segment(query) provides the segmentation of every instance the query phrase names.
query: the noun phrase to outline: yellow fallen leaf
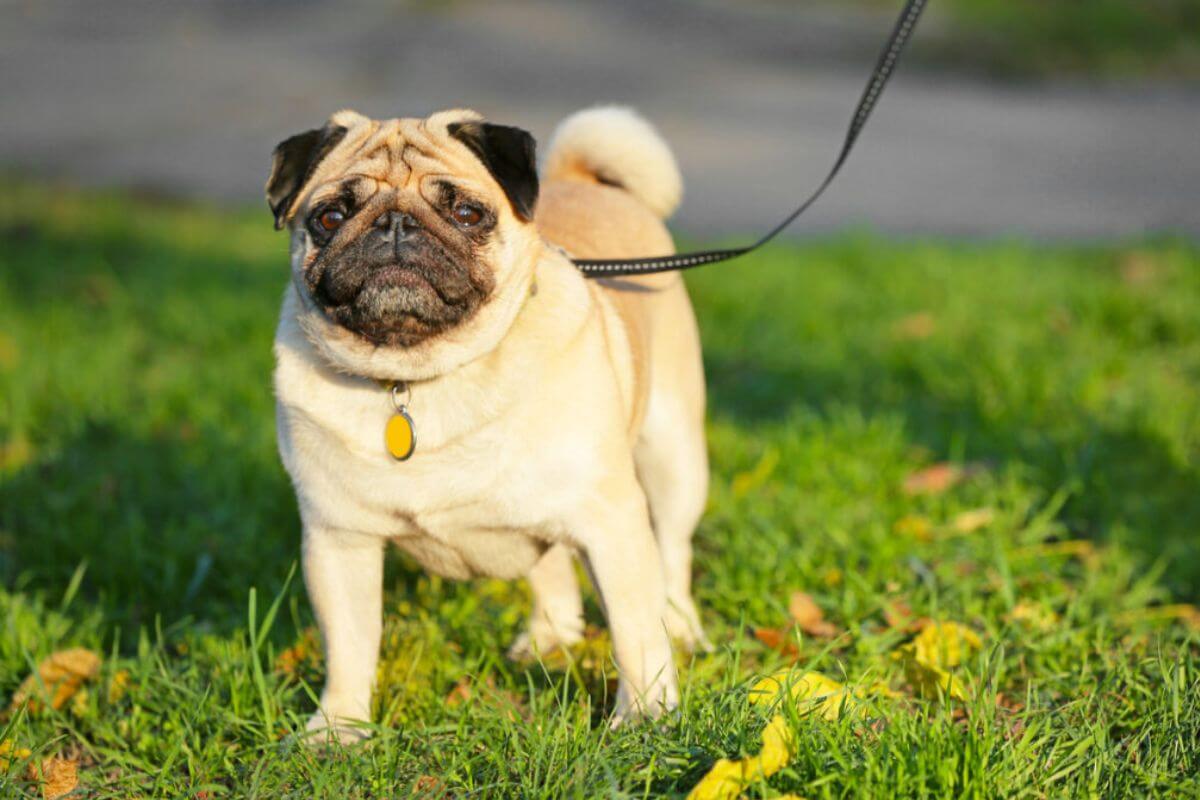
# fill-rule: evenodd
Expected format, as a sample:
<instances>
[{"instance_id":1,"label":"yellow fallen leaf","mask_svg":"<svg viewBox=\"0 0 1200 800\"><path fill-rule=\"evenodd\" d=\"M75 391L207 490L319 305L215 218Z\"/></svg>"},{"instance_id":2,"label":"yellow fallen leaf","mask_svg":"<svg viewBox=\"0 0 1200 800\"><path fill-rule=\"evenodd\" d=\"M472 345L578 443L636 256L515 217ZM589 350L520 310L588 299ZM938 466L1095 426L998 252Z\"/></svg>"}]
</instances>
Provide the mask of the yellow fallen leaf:
<instances>
[{"instance_id":1,"label":"yellow fallen leaf","mask_svg":"<svg viewBox=\"0 0 1200 800\"><path fill-rule=\"evenodd\" d=\"M952 522L954 528L958 533L966 534L974 532L991 524L996 516L992 508L985 507L962 512L955 516Z\"/></svg>"},{"instance_id":2,"label":"yellow fallen leaf","mask_svg":"<svg viewBox=\"0 0 1200 800\"><path fill-rule=\"evenodd\" d=\"M1016 604L1006 617L1009 622L1017 623L1035 630L1044 632L1052 629L1059 623L1059 617L1054 611L1043 604L1029 601L1021 601Z\"/></svg>"},{"instance_id":3,"label":"yellow fallen leaf","mask_svg":"<svg viewBox=\"0 0 1200 800\"><path fill-rule=\"evenodd\" d=\"M775 715L762 733L762 748L759 755L737 760L719 759L687 796L688 800L733 800L750 784L764 779L786 766L791 754L791 732L786 720L782 715Z\"/></svg>"},{"instance_id":4,"label":"yellow fallen leaf","mask_svg":"<svg viewBox=\"0 0 1200 800\"><path fill-rule=\"evenodd\" d=\"M44 800L55 800L68 794L74 790L78 784L78 765L75 759L54 756L43 761L41 770L42 794Z\"/></svg>"},{"instance_id":5,"label":"yellow fallen leaf","mask_svg":"<svg viewBox=\"0 0 1200 800\"><path fill-rule=\"evenodd\" d=\"M81 689L71 698L70 705L70 711L72 715L78 718L82 718L86 716L88 711L90 696L87 687Z\"/></svg>"},{"instance_id":6,"label":"yellow fallen leaf","mask_svg":"<svg viewBox=\"0 0 1200 800\"><path fill-rule=\"evenodd\" d=\"M835 567L831 567L826 569L822 575L822 581L826 587L833 588L840 585L843 580L843 571Z\"/></svg>"},{"instance_id":7,"label":"yellow fallen leaf","mask_svg":"<svg viewBox=\"0 0 1200 800\"><path fill-rule=\"evenodd\" d=\"M844 713L861 714L862 708L858 701L866 694L896 695L884 685L877 683L865 691L854 691L818 672L799 673L789 668L761 679L750 688L747 700L753 705L768 705L779 701L786 691L788 700L796 704L801 714L817 714L825 720L836 720ZM775 714L762 733L762 747L759 754L741 759L719 759L689 793L688 800L733 800L750 784L763 780L786 766L794 750L792 733L784 714Z\"/></svg>"},{"instance_id":8,"label":"yellow fallen leaf","mask_svg":"<svg viewBox=\"0 0 1200 800\"><path fill-rule=\"evenodd\" d=\"M762 748L758 755L740 759L719 759L688 795L688 800L733 800L748 786L781 770L788 762L794 749L791 730L784 715L776 714L762 732ZM785 692L801 714L815 714L828 721L837 720L844 713L862 714L862 707L859 702L864 692L853 692L842 684L818 672L798 673L794 670L783 670L758 681L750 689L748 699L752 705L768 705L779 701ZM866 691L873 694L895 694L881 684L877 684Z\"/></svg>"},{"instance_id":9,"label":"yellow fallen leaf","mask_svg":"<svg viewBox=\"0 0 1200 800\"><path fill-rule=\"evenodd\" d=\"M1064 556L1073 556L1085 561L1093 560L1096 555L1095 545L1090 540L1069 540L1060 542L1044 543L1015 549L1012 554L1014 558L1042 558Z\"/></svg>"},{"instance_id":10,"label":"yellow fallen leaf","mask_svg":"<svg viewBox=\"0 0 1200 800\"><path fill-rule=\"evenodd\" d=\"M916 650L916 657L923 662L943 667L956 667L974 652L982 648L982 641L971 629L953 622L931 624L926 627L913 639L912 644Z\"/></svg>"},{"instance_id":11,"label":"yellow fallen leaf","mask_svg":"<svg viewBox=\"0 0 1200 800\"><path fill-rule=\"evenodd\" d=\"M1153 606L1121 613L1117 618L1120 623L1125 624L1140 622L1156 622L1179 621L1192 630L1200 630L1200 608L1190 604L1173 604L1169 605Z\"/></svg>"},{"instance_id":12,"label":"yellow fallen leaf","mask_svg":"<svg viewBox=\"0 0 1200 800\"><path fill-rule=\"evenodd\" d=\"M897 520L893 527L893 531L898 535L922 541L930 541L932 537L932 524L928 518L918 515L906 515Z\"/></svg>"},{"instance_id":13,"label":"yellow fallen leaf","mask_svg":"<svg viewBox=\"0 0 1200 800\"><path fill-rule=\"evenodd\" d=\"M14 761L18 761L26 759L30 757L33 753L27 748L17 748L11 739L6 739L0 742L0 772L7 771Z\"/></svg>"},{"instance_id":14,"label":"yellow fallen leaf","mask_svg":"<svg viewBox=\"0 0 1200 800\"><path fill-rule=\"evenodd\" d=\"M906 678L920 696L931 698L936 698L942 695L965 702L969 698L961 681L947 670L937 666L923 663L915 659L905 658L903 662Z\"/></svg>"},{"instance_id":15,"label":"yellow fallen leaf","mask_svg":"<svg viewBox=\"0 0 1200 800\"><path fill-rule=\"evenodd\" d=\"M765 483L774 471L780 460L779 452L774 448L767 448L755 466L751 470L735 474L731 484L731 489L734 496L739 498L744 496L754 489Z\"/></svg>"},{"instance_id":16,"label":"yellow fallen leaf","mask_svg":"<svg viewBox=\"0 0 1200 800\"><path fill-rule=\"evenodd\" d=\"M79 691L85 681L93 677L100 668L100 655L81 647L57 652L42 661L36 672L25 679L14 694L9 709L10 714L28 701L30 711L38 710L41 702L48 702L51 708L59 709Z\"/></svg>"},{"instance_id":17,"label":"yellow fallen leaf","mask_svg":"<svg viewBox=\"0 0 1200 800\"><path fill-rule=\"evenodd\" d=\"M14 340L5 334L0 333L0 368L8 368L15 367L19 358L19 350Z\"/></svg>"},{"instance_id":18,"label":"yellow fallen leaf","mask_svg":"<svg viewBox=\"0 0 1200 800\"><path fill-rule=\"evenodd\" d=\"M19 434L7 442L0 443L0 471L19 470L33 460L34 454L33 446L25 436Z\"/></svg>"},{"instance_id":19,"label":"yellow fallen leaf","mask_svg":"<svg viewBox=\"0 0 1200 800\"><path fill-rule=\"evenodd\" d=\"M838 719L843 711L857 711L857 697L842 684L818 672L807 672L799 675L793 670L783 670L760 680L749 690L749 702L758 705L770 704L777 701L786 688L790 700L795 703L801 715L814 713L829 721Z\"/></svg>"},{"instance_id":20,"label":"yellow fallen leaf","mask_svg":"<svg viewBox=\"0 0 1200 800\"><path fill-rule=\"evenodd\" d=\"M129 680L130 676L128 670L122 669L115 672L110 680L107 688L106 697L108 704L114 704L124 697L128 690Z\"/></svg>"},{"instance_id":21,"label":"yellow fallen leaf","mask_svg":"<svg viewBox=\"0 0 1200 800\"><path fill-rule=\"evenodd\" d=\"M928 697L937 697L941 693L954 699L967 700L966 691L961 681L950 673L950 669L958 666L974 652L982 647L982 642L973 631L955 622L929 624L910 642L898 647L891 656L902 663L908 680L917 692Z\"/></svg>"}]
</instances>

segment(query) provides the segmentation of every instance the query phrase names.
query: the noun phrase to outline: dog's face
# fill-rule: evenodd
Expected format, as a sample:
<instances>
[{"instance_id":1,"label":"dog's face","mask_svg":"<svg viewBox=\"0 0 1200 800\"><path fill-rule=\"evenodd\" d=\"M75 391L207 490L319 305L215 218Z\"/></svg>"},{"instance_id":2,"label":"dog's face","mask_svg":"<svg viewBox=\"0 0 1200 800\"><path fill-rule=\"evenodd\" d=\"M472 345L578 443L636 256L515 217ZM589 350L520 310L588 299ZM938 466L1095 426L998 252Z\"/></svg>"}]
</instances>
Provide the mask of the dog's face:
<instances>
[{"instance_id":1,"label":"dog's face","mask_svg":"<svg viewBox=\"0 0 1200 800\"><path fill-rule=\"evenodd\" d=\"M291 226L294 282L304 301L302 324L310 336L340 368L388 378L416 378L449 368L496 343L527 293L540 242L532 222L538 187L532 138L522 130L483 122L474 112L450 111L426 119L372 120L352 112L338 112L324 127L294 136L277 146L266 194L278 227ZM374 365L362 370L364 360Z\"/></svg>"}]
</instances>

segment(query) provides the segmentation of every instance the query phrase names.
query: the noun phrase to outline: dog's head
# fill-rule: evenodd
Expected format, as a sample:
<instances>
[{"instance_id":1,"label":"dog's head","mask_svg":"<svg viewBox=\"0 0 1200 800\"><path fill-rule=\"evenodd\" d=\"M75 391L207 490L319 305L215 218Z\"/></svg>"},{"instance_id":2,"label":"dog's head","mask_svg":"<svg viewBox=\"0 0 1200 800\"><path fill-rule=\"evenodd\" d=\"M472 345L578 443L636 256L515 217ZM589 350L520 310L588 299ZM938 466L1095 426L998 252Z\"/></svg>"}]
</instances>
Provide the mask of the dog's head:
<instances>
[{"instance_id":1,"label":"dog's head","mask_svg":"<svg viewBox=\"0 0 1200 800\"><path fill-rule=\"evenodd\" d=\"M337 368L374 377L417 379L446 372L496 346L527 296L541 243L532 221L538 190L533 138L523 130L487 122L471 111L444 111L425 119L372 120L349 110L333 115L324 127L296 135L277 145L266 194L278 228L291 227L293 278L302 301L301 326Z\"/></svg>"}]
</instances>

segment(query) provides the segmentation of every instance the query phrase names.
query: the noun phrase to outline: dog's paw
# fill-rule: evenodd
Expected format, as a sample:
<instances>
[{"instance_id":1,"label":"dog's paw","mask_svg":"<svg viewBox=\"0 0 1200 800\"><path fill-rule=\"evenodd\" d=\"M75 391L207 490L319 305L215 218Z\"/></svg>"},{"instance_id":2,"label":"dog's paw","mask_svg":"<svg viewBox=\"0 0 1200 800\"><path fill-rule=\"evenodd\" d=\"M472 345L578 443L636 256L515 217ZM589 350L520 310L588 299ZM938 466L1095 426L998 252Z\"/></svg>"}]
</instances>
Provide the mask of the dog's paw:
<instances>
[{"instance_id":1,"label":"dog's paw","mask_svg":"<svg viewBox=\"0 0 1200 800\"><path fill-rule=\"evenodd\" d=\"M667 633L676 646L686 652L711 652L714 648L704 631L694 604L689 600L682 603L670 601L664 620Z\"/></svg>"},{"instance_id":2,"label":"dog's paw","mask_svg":"<svg viewBox=\"0 0 1200 800\"><path fill-rule=\"evenodd\" d=\"M317 748L325 747L334 744L345 746L355 745L371 737L371 731L364 721L344 716L328 715L319 709L308 720L303 738L305 744Z\"/></svg>"},{"instance_id":3,"label":"dog's paw","mask_svg":"<svg viewBox=\"0 0 1200 800\"><path fill-rule=\"evenodd\" d=\"M553 625L548 622L534 623L514 640L507 653L509 659L518 662L534 661L538 655L545 655L559 649L565 649L583 640L583 622L574 620Z\"/></svg>"},{"instance_id":4,"label":"dog's paw","mask_svg":"<svg viewBox=\"0 0 1200 800\"><path fill-rule=\"evenodd\" d=\"M630 689L623 680L619 685L613 714L610 721L610 727L614 729L624 725L650 719L656 719L678 707L679 701L678 690L673 680L658 680L644 692L638 693Z\"/></svg>"}]
</instances>

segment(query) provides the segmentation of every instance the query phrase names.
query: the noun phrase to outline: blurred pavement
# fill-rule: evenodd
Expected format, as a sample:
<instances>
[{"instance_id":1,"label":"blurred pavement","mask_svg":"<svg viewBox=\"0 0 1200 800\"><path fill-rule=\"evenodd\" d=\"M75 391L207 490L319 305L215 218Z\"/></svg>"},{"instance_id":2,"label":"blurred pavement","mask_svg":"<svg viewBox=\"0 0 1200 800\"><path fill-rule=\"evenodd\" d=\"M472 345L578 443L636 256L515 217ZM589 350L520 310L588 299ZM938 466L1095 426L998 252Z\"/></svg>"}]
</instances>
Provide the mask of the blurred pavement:
<instances>
[{"instance_id":1,"label":"blurred pavement","mask_svg":"<svg viewBox=\"0 0 1200 800\"><path fill-rule=\"evenodd\" d=\"M890 13L865 15L799 2L760 3L706 0L367 2L348 4L299 0L172 2L165 0L0 0L6 23L0 29L0 169L100 185L128 186L225 201L258 202L274 143L346 106L377 116L416 116L444 107L473 106L495 120L528 127L544 143L558 118L597 101L633 104L660 126L679 155L687 189L677 228L697 236L761 232L793 207L823 176L839 147L849 115L890 24ZM892 232L962 235L1115 236L1167 229L1200 233L1200 89L1175 87L1004 86L950 75L910 61L902 65L843 175L793 233L864 224Z\"/></svg>"}]
</instances>

